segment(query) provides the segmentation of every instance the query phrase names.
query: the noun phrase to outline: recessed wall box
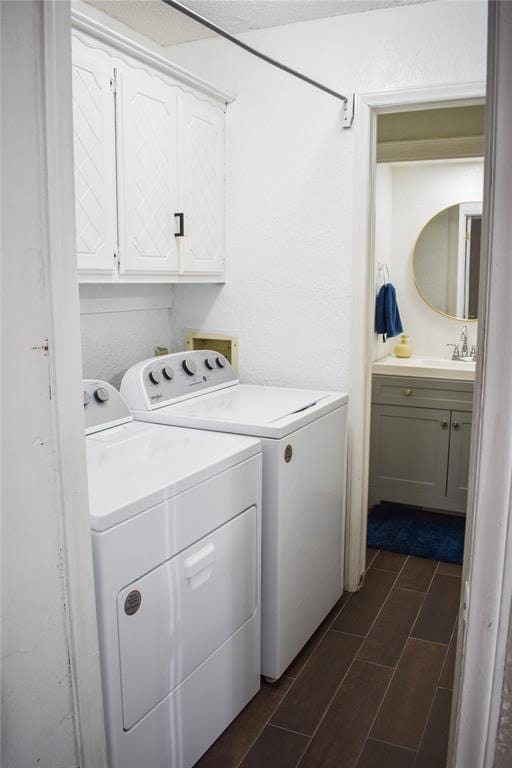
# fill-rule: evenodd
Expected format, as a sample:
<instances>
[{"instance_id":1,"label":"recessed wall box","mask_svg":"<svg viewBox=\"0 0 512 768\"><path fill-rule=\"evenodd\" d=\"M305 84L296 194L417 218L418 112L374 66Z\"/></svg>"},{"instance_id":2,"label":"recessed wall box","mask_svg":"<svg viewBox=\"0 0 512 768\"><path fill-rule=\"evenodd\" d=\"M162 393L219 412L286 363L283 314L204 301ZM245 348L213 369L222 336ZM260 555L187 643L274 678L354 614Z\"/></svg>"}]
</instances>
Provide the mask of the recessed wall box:
<instances>
[{"instance_id":1,"label":"recessed wall box","mask_svg":"<svg viewBox=\"0 0 512 768\"><path fill-rule=\"evenodd\" d=\"M191 329L186 332L186 350L211 350L216 351L225 356L235 370L239 372L239 341L237 336L232 336L224 334L201 330Z\"/></svg>"}]
</instances>

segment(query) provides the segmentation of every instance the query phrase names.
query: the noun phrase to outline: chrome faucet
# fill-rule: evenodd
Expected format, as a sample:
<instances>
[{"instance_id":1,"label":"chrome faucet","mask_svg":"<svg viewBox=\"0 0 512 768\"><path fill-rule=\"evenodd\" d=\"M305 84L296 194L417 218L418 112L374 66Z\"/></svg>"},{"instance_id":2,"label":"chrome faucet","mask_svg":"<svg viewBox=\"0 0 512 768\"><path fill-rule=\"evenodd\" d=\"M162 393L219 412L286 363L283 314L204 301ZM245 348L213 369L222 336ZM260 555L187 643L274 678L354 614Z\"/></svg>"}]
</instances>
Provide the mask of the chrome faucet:
<instances>
[{"instance_id":1,"label":"chrome faucet","mask_svg":"<svg viewBox=\"0 0 512 768\"><path fill-rule=\"evenodd\" d=\"M476 361L477 350L475 345L472 345L470 352L468 342L468 334L467 325L464 325L461 332L460 343L452 343L446 345L453 347L453 351L451 359L455 361L459 361L472 362Z\"/></svg>"},{"instance_id":2,"label":"chrome faucet","mask_svg":"<svg viewBox=\"0 0 512 768\"><path fill-rule=\"evenodd\" d=\"M461 344L460 357L463 359L469 357L468 338L467 325L464 325L462 329L461 336Z\"/></svg>"},{"instance_id":3,"label":"chrome faucet","mask_svg":"<svg viewBox=\"0 0 512 768\"><path fill-rule=\"evenodd\" d=\"M456 361L460 361L461 358L459 344L457 343L448 343L447 346L452 347L453 347L453 351L452 355L451 360Z\"/></svg>"}]
</instances>

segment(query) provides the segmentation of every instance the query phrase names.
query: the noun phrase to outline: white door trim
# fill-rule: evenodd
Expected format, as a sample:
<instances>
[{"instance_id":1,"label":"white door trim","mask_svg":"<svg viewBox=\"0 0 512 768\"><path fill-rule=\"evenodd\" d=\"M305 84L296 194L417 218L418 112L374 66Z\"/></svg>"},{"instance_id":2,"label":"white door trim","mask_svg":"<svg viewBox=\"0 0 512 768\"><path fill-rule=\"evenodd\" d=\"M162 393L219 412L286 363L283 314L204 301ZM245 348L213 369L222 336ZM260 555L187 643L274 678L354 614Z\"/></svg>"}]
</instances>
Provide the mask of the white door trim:
<instances>
[{"instance_id":1,"label":"white door trim","mask_svg":"<svg viewBox=\"0 0 512 768\"><path fill-rule=\"evenodd\" d=\"M346 582L348 590L357 589L363 576L365 563L369 462L371 384L371 367L373 348L375 275L374 252L375 209L376 131L377 114L411 107L419 109L427 107L448 106L451 101L460 105L484 100L486 83L476 82L394 92L363 94L358 97L354 127L356 132L355 159L357 174L355 196L353 281L353 308L351 379L351 406L349 416L349 469L347 521ZM476 659L483 619L475 619L475 624L459 642L460 648L458 659L464 671L460 678L460 692L455 691L452 722L451 747L448 765L454 768L482 768L484 763L478 759L487 741L487 730L482 723L489 723L491 702L474 693L482 685L491 686L494 678L496 654L492 652L484 668ZM479 573L478 578L471 581L479 587L473 589L472 600L478 604L478 610L483 610L480 600L485 600L485 585L478 580L485 565L485 545L474 546L473 525L473 508L483 508L478 501L473 506L471 493L468 505L468 523L463 580L470 580L472 573ZM477 460L477 449L473 447L472 470L470 474L470 488L474 487L478 470L484 466ZM487 297L481 294L482 320L479 324L479 334L483 333L488 307L484 307ZM495 546L499 543L500 527L486 532ZM498 605L494 604L493 621L498 622ZM486 366L485 358L478 369L483 372ZM511 381L512 364L509 376L502 381ZM483 336L478 345L483 349ZM487 603L487 618L491 608Z\"/></svg>"},{"instance_id":2,"label":"white door trim","mask_svg":"<svg viewBox=\"0 0 512 768\"><path fill-rule=\"evenodd\" d=\"M44 32L44 94L44 135L47 172L47 226L48 254L46 268L47 288L51 310L49 344L49 356L53 425L59 470L58 482L61 499L61 523L64 547L63 560L63 576L68 626L70 662L74 702L78 752L82 768L102 768L107 766L101 688L88 503L81 378L80 321L76 260L74 195L71 76L71 24L69 3L58 0L46 0L42 5Z\"/></svg>"},{"instance_id":3,"label":"white door trim","mask_svg":"<svg viewBox=\"0 0 512 768\"><path fill-rule=\"evenodd\" d=\"M480 352L475 393L475 412L468 507L473 513L469 516L463 579L467 584L466 631L462 639L456 672L458 706L454 709L450 766L457 768L489 768L510 763L497 740L512 599L512 389L510 383L512 379L512 314L510 302L512 279L510 201L512 197L510 124L512 119L512 4L505 2L489 3L488 86L483 222L480 276L478 346ZM504 726L505 736L510 737L510 726ZM510 756L510 743L504 745L505 752Z\"/></svg>"},{"instance_id":4,"label":"white door trim","mask_svg":"<svg viewBox=\"0 0 512 768\"><path fill-rule=\"evenodd\" d=\"M356 99L356 117L354 122L356 183L354 194L355 205L354 226L353 291L352 347L349 422L349 453L346 560L345 580L347 589L354 592L358 587L364 572L366 540L366 514L368 499L369 448L372 345L374 322L374 262L376 119L377 113L397 111L405 107L419 109L447 105L454 101L459 107L485 98L485 82L474 82L399 91L378 92L358 95Z\"/></svg>"}]
</instances>

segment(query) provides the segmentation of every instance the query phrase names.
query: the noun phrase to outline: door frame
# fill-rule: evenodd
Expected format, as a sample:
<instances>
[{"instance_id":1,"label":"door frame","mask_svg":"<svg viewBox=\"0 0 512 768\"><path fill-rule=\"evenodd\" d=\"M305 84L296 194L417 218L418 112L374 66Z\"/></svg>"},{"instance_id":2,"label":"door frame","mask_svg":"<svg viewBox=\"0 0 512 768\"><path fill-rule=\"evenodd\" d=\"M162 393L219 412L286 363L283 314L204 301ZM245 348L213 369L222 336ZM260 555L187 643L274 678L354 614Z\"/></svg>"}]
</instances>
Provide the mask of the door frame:
<instances>
[{"instance_id":1,"label":"door frame","mask_svg":"<svg viewBox=\"0 0 512 768\"><path fill-rule=\"evenodd\" d=\"M512 282L510 200L512 196L510 123L512 118L512 4L500 1L489 3L487 95L486 114L486 147L479 296L478 359L475 392L468 506L469 513L463 572L463 603L459 620L461 624L465 621L465 633L459 633L448 768L490 768L510 764L510 725L506 726L504 674L512 666L507 650L511 630L512 580L512 387L512 367L510 286ZM503 706L503 735L498 731Z\"/></svg>"},{"instance_id":2,"label":"door frame","mask_svg":"<svg viewBox=\"0 0 512 768\"><path fill-rule=\"evenodd\" d=\"M80 338L80 314L76 258L72 102L71 16L69 2L46 0L41 6L44 55L43 86L43 153L46 166L46 228L45 275L50 313L47 346L50 380L50 404L59 473L57 479L61 504L58 511L61 529L63 600L65 615L78 757L82 768L107 768L106 738L103 712L90 528L81 383L82 369Z\"/></svg>"},{"instance_id":3,"label":"door frame","mask_svg":"<svg viewBox=\"0 0 512 768\"><path fill-rule=\"evenodd\" d=\"M468 105L485 100L486 84L480 81L406 90L361 94L356 98L355 143L355 165L357 172L355 195L354 236L352 346L349 427L349 455L347 513L346 586L351 591L358 589L364 576L365 563L368 493L371 401L371 366L374 347L376 132L377 115L404 110ZM489 602L487 589L490 581L481 579L488 553L502 546L500 528L492 529L484 546L477 546L475 539L475 510L483 508L476 495L480 480L479 471L490 469L482 455L483 443L479 437L485 392L484 380L489 376L488 356L484 354L478 364L475 385L475 417L473 431L467 514L467 530L463 572L464 598L461 602L460 625L467 631L459 633L456 676L452 709L452 724L448 764L449 768L482 768L493 764L482 760L486 749L490 755L493 703L490 689L496 691L496 679L502 674L503 660L496 651L494 628L503 623L505 605L497 600ZM483 350L488 338L486 331L489 319L488 293L480 286L479 348ZM478 665L475 659L485 629L490 652L482 665L481 650ZM494 562L494 587L503 573L503 559ZM482 252L481 275L491 268L491 254ZM488 159L485 192L489 199L492 185ZM486 629L477 617L479 609L490 620ZM475 689L486 690L486 696L475 696ZM496 522L504 520L503 508L499 510ZM475 623L470 625L470 617L475 615ZM474 586L471 595L468 585L472 582Z\"/></svg>"},{"instance_id":4,"label":"door frame","mask_svg":"<svg viewBox=\"0 0 512 768\"><path fill-rule=\"evenodd\" d=\"M366 515L368 496L371 382L371 369L374 334L374 306L375 290L374 269L376 146L376 131L377 115L411 109L420 109L479 103L485 98L485 81L414 89L361 94L356 97L356 118L354 122L356 183L354 194L354 250L352 283L353 287L352 342L349 423L349 459L347 505L347 538L345 579L348 590L354 591L359 588L364 573L366 542Z\"/></svg>"}]
</instances>

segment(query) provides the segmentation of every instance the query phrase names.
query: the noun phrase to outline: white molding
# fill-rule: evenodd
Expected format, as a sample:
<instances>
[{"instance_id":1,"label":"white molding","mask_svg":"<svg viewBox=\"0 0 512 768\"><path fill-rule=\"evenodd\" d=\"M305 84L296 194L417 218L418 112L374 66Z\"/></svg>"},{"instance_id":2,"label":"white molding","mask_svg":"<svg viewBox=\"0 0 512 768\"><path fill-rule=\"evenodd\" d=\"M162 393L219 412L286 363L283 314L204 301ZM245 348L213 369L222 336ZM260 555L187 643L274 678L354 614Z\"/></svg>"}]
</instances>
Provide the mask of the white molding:
<instances>
[{"instance_id":1,"label":"white molding","mask_svg":"<svg viewBox=\"0 0 512 768\"><path fill-rule=\"evenodd\" d=\"M352 316L351 349L350 406L348 415L347 523L345 561L345 586L350 592L358 589L365 570L369 457L369 429L371 386L371 356L370 333L373 328L373 299L369 301L373 288L373 270L369 268L369 256L374 250L374 204L376 135L376 120L366 99L359 96L356 105L357 118L354 127L356 133L355 148L356 186L354 198L354 236Z\"/></svg>"},{"instance_id":2,"label":"white molding","mask_svg":"<svg viewBox=\"0 0 512 768\"><path fill-rule=\"evenodd\" d=\"M456 102L456 107L467 106L485 102L485 83L481 81L474 81L440 85L404 90L364 93L359 96L359 101L372 109L377 109L381 114L400 111L406 106L408 111L423 110L427 107L434 109L439 107L448 106L450 101Z\"/></svg>"},{"instance_id":3,"label":"white molding","mask_svg":"<svg viewBox=\"0 0 512 768\"><path fill-rule=\"evenodd\" d=\"M108 44L118 51L138 60L163 73L218 101L228 104L234 101L234 97L226 92L210 84L201 78L187 71L164 56L157 53L80 11L72 8L71 15L73 29L87 34L98 40Z\"/></svg>"},{"instance_id":4,"label":"white molding","mask_svg":"<svg viewBox=\"0 0 512 768\"><path fill-rule=\"evenodd\" d=\"M47 170L47 222L48 256L46 273L48 296L51 310L49 359L54 436L59 472L56 478L61 500L61 526L64 540L63 569L70 662L78 749L81 768L102 768L107 765L103 715L89 517L83 413L81 398L81 361L78 292L74 254L75 250L71 76L71 34L69 4L58 0L47 0L42 6L44 29L44 134Z\"/></svg>"},{"instance_id":5,"label":"white molding","mask_svg":"<svg viewBox=\"0 0 512 768\"><path fill-rule=\"evenodd\" d=\"M349 412L347 535L345 580L347 590L357 590L364 572L367 518L371 382L371 367L374 309L374 260L376 125L376 114L406 109L424 109L430 107L446 106L455 101L458 106L482 103L485 95L485 83L473 82L397 91L390 91L362 94L357 97L356 110L357 119L354 124L355 138L355 166L357 170L354 195L355 213L354 217L353 296L351 379L351 405Z\"/></svg>"},{"instance_id":6,"label":"white molding","mask_svg":"<svg viewBox=\"0 0 512 768\"><path fill-rule=\"evenodd\" d=\"M484 136L468 136L464 137L458 137L381 142L377 144L377 163L389 163L411 161L436 160L458 158L472 158L484 155Z\"/></svg>"},{"instance_id":7,"label":"white molding","mask_svg":"<svg viewBox=\"0 0 512 768\"><path fill-rule=\"evenodd\" d=\"M512 387L512 348L509 342L512 326L510 287L512 283L510 200L512 196L510 125L512 118L512 5L507 2L494 2L489 5L487 140L480 281L478 346L481 351L475 393L475 425L470 474L475 480L470 485L469 509L475 510L468 520L471 526L467 538L464 579L470 584L466 628L459 664L458 707L456 711L453 738L453 768L490 768L511 763L503 752L503 764L496 746L512 599ZM510 740L510 725L504 725L505 734Z\"/></svg>"}]
</instances>

